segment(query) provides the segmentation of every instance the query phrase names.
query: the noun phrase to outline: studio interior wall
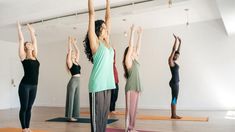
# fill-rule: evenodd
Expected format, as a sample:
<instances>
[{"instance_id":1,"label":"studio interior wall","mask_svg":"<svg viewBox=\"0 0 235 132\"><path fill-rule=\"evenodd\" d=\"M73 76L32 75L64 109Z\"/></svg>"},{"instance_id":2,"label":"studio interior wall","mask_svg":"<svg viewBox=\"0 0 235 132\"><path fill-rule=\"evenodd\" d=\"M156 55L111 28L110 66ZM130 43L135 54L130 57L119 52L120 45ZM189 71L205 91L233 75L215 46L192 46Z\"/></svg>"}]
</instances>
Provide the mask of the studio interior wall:
<instances>
[{"instance_id":1,"label":"studio interior wall","mask_svg":"<svg viewBox=\"0 0 235 132\"><path fill-rule=\"evenodd\" d=\"M18 57L18 47L17 43L14 43L0 40L0 50L1 48L0 57L1 62L0 69L0 109L4 109L20 107L19 106L18 91L18 87L21 77L23 73L22 67L20 61Z\"/></svg>"},{"instance_id":2,"label":"studio interior wall","mask_svg":"<svg viewBox=\"0 0 235 132\"><path fill-rule=\"evenodd\" d=\"M172 34L174 33L182 38L182 43L181 54L178 62L180 66L180 91L178 101L178 108L186 110L210 110L235 109L234 99L235 85L235 69L234 71L235 63L235 36L227 36L223 27L222 21L220 20L215 20L196 23L191 23L189 27L182 25L152 29L145 29L144 31L140 56L141 72L140 70L141 79L143 86L143 91L140 97L139 104L139 108L150 109L169 109L171 98L171 91L168 83L171 77L167 60L172 48L174 40ZM37 98L35 104L37 106L53 106L64 107L65 103L66 86L70 78L70 75L66 69L65 63L67 44L67 35L63 38L59 38L53 42L43 44L39 46L40 52L38 58L41 64L40 70L38 90ZM124 92L125 80L123 76L122 58L125 47L128 45L128 37L125 37L123 33L118 34L112 34L111 39L113 46L117 52L117 65L120 81L120 90L117 105L118 108L125 108L125 99ZM92 66L85 56L82 41L84 39L84 35L80 35L78 39L81 52L80 63L82 67L81 74L81 84L80 97L81 107L89 107L88 92L88 82Z\"/></svg>"}]
</instances>

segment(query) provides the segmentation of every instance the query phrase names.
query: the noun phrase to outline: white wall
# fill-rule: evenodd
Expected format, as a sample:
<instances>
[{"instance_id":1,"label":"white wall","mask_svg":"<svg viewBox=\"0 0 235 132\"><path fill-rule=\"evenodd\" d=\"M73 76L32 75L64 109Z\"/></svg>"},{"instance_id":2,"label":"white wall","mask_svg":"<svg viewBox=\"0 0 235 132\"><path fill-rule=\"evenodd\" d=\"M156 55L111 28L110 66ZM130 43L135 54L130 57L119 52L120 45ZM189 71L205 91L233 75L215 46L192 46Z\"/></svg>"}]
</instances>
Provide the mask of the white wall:
<instances>
[{"instance_id":1,"label":"white wall","mask_svg":"<svg viewBox=\"0 0 235 132\"><path fill-rule=\"evenodd\" d=\"M233 68L235 65L234 55L235 45L235 36L229 38L226 35L221 20L191 24L189 28L184 25L177 26L157 29L145 30L143 38L143 45L141 51L141 60L140 58L142 81L144 86L144 90L139 103L140 108L169 108L169 104L171 96L168 83L171 77L167 61L169 55L171 51L174 40L173 39L172 33L175 33L181 37L183 42L182 47L181 56L178 63L180 64L180 93L178 103L180 109L226 109L235 108L235 105L233 101L235 98L233 95L235 92L234 88L235 84L233 80L235 72ZM124 45L128 42L123 38L123 34L113 36L116 42L121 39L120 53L123 53ZM121 56L118 61L121 62ZM122 68L120 64L118 68Z\"/></svg>"},{"instance_id":2,"label":"white wall","mask_svg":"<svg viewBox=\"0 0 235 132\"><path fill-rule=\"evenodd\" d=\"M141 79L144 89L139 102L139 108L151 108L168 109L171 99L170 88L168 84L171 76L167 62L168 57L172 48L173 42L173 38L172 33L175 33L182 38L182 50L179 62L180 68L180 91L178 103L179 109L235 109L234 99L235 85L235 69L234 71L235 63L234 55L235 47L235 36L227 37L222 24L221 20L216 20L212 21L191 24L189 28L184 25L155 29L144 30L143 41L140 58L141 68ZM38 94L37 96L36 105L41 106L64 106L65 102L66 86L70 77L65 68L66 44L66 36L55 42L41 45L40 47L39 59L41 63ZM123 34L114 34L111 39L117 51L117 67L119 72L120 84L120 92L117 106L122 108L125 106L124 101L124 89L125 81L123 77L122 58L124 49L127 45L127 38L125 38ZM81 64L82 68L81 87L81 107L88 107L88 90L87 85L92 65L87 60L84 54L84 48L80 43L81 53ZM79 39L81 43L84 37L83 34Z\"/></svg>"},{"instance_id":3,"label":"white wall","mask_svg":"<svg viewBox=\"0 0 235 132\"><path fill-rule=\"evenodd\" d=\"M40 53L39 51L39 56L38 58L41 64L40 67L39 81L37 98L36 103L36 105L43 106L60 106L64 107L65 103L66 93L67 88L66 88L70 78L70 74L66 69L66 64L67 44L67 40L65 40L67 38L66 35L64 39L63 37L64 40L59 40L58 42L54 42L49 44L45 44L39 45ZM88 104L88 94L87 83L91 69L91 65L86 59L83 50L83 46L81 45L77 45L79 46L81 50L80 59L80 63L82 67L81 71L82 75L81 80L81 87L80 92L81 98L81 102L80 102L82 107L86 106L87 108ZM79 40L83 41L82 40L81 37Z\"/></svg>"},{"instance_id":4,"label":"white wall","mask_svg":"<svg viewBox=\"0 0 235 132\"><path fill-rule=\"evenodd\" d=\"M23 74L22 67L18 58L18 52L17 44L15 43L3 41L0 40L0 50L1 48L0 57L1 62L0 69L0 109L14 108L19 106L18 93L18 87L21 77ZM15 83L15 88L12 84L11 86L11 79L14 79Z\"/></svg>"}]
</instances>

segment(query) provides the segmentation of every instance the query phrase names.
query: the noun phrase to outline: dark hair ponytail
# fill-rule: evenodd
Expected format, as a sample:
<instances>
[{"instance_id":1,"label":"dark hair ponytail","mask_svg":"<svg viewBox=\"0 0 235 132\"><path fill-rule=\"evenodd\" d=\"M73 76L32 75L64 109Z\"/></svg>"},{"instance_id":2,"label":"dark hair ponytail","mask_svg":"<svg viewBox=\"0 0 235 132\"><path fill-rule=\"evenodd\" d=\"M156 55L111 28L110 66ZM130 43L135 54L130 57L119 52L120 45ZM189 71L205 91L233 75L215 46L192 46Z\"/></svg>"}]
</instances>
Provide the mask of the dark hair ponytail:
<instances>
[{"instance_id":1,"label":"dark hair ponytail","mask_svg":"<svg viewBox=\"0 0 235 132\"><path fill-rule=\"evenodd\" d=\"M127 47L124 52L123 59L122 64L123 62L124 73L124 77L127 79L129 75L128 76L128 71L125 63L126 59L126 56L128 52L129 47Z\"/></svg>"}]
</instances>

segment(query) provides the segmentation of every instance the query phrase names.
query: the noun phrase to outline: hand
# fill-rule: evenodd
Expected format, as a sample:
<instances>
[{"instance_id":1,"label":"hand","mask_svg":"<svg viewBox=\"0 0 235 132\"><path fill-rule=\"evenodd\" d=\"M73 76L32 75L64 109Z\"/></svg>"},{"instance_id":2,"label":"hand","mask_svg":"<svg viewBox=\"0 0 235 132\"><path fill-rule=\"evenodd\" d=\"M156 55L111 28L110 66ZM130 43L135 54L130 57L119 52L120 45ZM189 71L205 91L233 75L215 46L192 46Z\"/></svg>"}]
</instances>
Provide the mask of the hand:
<instances>
[{"instance_id":1,"label":"hand","mask_svg":"<svg viewBox=\"0 0 235 132\"><path fill-rule=\"evenodd\" d=\"M21 29L21 25L19 21L17 21L17 25L19 29Z\"/></svg>"},{"instance_id":2,"label":"hand","mask_svg":"<svg viewBox=\"0 0 235 132\"><path fill-rule=\"evenodd\" d=\"M139 27L137 30L137 34L140 35L144 32L143 31L142 27Z\"/></svg>"},{"instance_id":3,"label":"hand","mask_svg":"<svg viewBox=\"0 0 235 132\"><path fill-rule=\"evenodd\" d=\"M77 42L77 40L74 36L73 40L73 44L76 44Z\"/></svg>"},{"instance_id":4,"label":"hand","mask_svg":"<svg viewBox=\"0 0 235 132\"><path fill-rule=\"evenodd\" d=\"M130 29L132 33L133 32L135 31L135 25L133 23Z\"/></svg>"},{"instance_id":5,"label":"hand","mask_svg":"<svg viewBox=\"0 0 235 132\"><path fill-rule=\"evenodd\" d=\"M35 33L35 31L33 27L29 24L27 24L28 29L32 32Z\"/></svg>"},{"instance_id":6,"label":"hand","mask_svg":"<svg viewBox=\"0 0 235 132\"><path fill-rule=\"evenodd\" d=\"M72 39L70 35L68 38L68 43L71 44L72 43Z\"/></svg>"},{"instance_id":7,"label":"hand","mask_svg":"<svg viewBox=\"0 0 235 132\"><path fill-rule=\"evenodd\" d=\"M175 34L174 33L173 35L176 40L177 38Z\"/></svg>"},{"instance_id":8,"label":"hand","mask_svg":"<svg viewBox=\"0 0 235 132\"><path fill-rule=\"evenodd\" d=\"M179 37L177 37L178 40L181 45L181 38Z\"/></svg>"}]
</instances>

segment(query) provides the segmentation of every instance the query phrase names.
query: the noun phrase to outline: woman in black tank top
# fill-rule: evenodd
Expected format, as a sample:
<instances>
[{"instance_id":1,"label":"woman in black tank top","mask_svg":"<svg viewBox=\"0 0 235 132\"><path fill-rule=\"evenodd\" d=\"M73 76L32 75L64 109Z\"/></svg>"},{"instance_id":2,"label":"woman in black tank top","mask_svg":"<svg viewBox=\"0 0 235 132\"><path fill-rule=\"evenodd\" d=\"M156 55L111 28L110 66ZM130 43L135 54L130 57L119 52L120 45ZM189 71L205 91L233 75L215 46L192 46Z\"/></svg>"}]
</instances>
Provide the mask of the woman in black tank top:
<instances>
[{"instance_id":1,"label":"woman in black tank top","mask_svg":"<svg viewBox=\"0 0 235 132\"><path fill-rule=\"evenodd\" d=\"M39 70L40 63L37 59L37 42L35 34L35 31L31 25L27 24L28 29L30 33L31 38L31 42L24 42L24 39L23 34L21 30L21 26L19 22L18 23L18 27L19 45L19 56L21 60L24 70L24 76L21 81L20 83L18 92L20 101L20 110L19 115L22 128L22 132L31 132L30 128L29 130L31 115L31 110L36 96L38 80Z\"/></svg>"},{"instance_id":2,"label":"woman in black tank top","mask_svg":"<svg viewBox=\"0 0 235 132\"><path fill-rule=\"evenodd\" d=\"M178 58L180 54L181 39L178 37L176 37L173 33L173 35L175 39L174 45L172 51L168 60L168 62L172 76L172 77L169 84L170 84L172 94L171 109L171 118L174 119L181 119L181 117L179 116L177 116L176 111L176 106L178 97L179 89L179 66L176 62L176 61ZM177 39L179 43L178 45L178 49L177 46Z\"/></svg>"},{"instance_id":3,"label":"woman in black tank top","mask_svg":"<svg viewBox=\"0 0 235 132\"><path fill-rule=\"evenodd\" d=\"M80 72L81 68L79 64L79 50L76 44L77 43L76 38L70 37L69 36L68 49L67 57L66 61L67 67L70 72L72 76L67 86L66 102L65 111L65 116L68 120L69 121L77 121L76 117L77 118L79 117L80 109L79 101L80 81ZM72 47L74 47L74 51L73 49Z\"/></svg>"}]
</instances>

